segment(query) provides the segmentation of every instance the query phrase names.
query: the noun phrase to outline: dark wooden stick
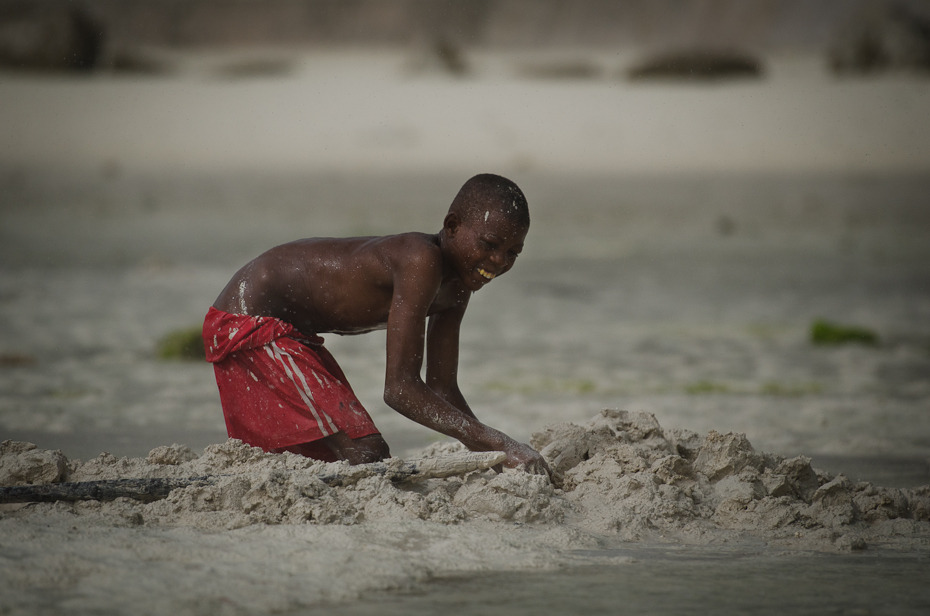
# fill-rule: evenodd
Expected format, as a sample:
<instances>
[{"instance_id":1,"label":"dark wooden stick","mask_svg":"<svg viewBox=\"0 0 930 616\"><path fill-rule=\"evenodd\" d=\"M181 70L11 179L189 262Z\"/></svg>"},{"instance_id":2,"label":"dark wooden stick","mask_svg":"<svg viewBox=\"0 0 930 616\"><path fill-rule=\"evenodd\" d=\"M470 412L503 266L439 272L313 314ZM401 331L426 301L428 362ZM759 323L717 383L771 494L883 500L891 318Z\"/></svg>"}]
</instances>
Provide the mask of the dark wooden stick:
<instances>
[{"instance_id":1,"label":"dark wooden stick","mask_svg":"<svg viewBox=\"0 0 930 616\"><path fill-rule=\"evenodd\" d=\"M78 482L70 482L20 486L0 487L0 503L45 502L90 500L109 501L124 497L146 502L150 502L164 498L174 489L200 483L206 484L213 483L213 477L196 477L194 478L135 478Z\"/></svg>"}]
</instances>

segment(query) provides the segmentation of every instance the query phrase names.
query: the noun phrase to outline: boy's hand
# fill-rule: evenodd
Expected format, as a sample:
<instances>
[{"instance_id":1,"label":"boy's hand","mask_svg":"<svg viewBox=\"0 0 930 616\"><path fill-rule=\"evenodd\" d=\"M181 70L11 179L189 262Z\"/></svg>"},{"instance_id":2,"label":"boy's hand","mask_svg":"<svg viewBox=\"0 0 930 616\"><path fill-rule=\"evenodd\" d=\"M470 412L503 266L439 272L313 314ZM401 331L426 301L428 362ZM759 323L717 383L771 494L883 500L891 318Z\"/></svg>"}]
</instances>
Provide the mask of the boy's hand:
<instances>
[{"instance_id":1,"label":"boy's hand","mask_svg":"<svg viewBox=\"0 0 930 616\"><path fill-rule=\"evenodd\" d=\"M521 443L515 442L513 447L506 449L507 459L503 463L504 467L522 469L531 474L546 475L551 479L552 475L550 468L544 458L535 450L529 446Z\"/></svg>"}]
</instances>

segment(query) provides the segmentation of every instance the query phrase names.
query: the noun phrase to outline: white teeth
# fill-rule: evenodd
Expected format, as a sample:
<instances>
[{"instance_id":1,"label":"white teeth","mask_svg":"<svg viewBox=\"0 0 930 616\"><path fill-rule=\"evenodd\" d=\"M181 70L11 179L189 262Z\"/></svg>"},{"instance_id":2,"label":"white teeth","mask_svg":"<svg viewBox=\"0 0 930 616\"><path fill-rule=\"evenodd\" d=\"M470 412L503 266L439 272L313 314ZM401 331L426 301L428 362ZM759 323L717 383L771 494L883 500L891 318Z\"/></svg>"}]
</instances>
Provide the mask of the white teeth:
<instances>
[{"instance_id":1,"label":"white teeth","mask_svg":"<svg viewBox=\"0 0 930 616\"><path fill-rule=\"evenodd\" d=\"M489 281L494 279L495 278L495 274L490 273L485 270L481 268L476 269L480 275Z\"/></svg>"}]
</instances>

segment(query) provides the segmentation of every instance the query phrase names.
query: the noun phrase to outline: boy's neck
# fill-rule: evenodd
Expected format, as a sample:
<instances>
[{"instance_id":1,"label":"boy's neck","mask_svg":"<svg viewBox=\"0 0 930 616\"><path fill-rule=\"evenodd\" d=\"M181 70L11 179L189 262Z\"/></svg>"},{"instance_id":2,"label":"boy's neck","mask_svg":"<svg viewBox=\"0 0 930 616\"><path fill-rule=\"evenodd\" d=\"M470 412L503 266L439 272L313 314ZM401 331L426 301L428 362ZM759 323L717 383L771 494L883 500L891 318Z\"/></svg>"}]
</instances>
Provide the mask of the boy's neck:
<instances>
[{"instance_id":1,"label":"boy's neck","mask_svg":"<svg viewBox=\"0 0 930 616\"><path fill-rule=\"evenodd\" d=\"M439 247L442 258L442 281L445 283L452 279L455 275L454 269L450 266L446 243L446 237L445 228L433 236L436 244Z\"/></svg>"}]
</instances>

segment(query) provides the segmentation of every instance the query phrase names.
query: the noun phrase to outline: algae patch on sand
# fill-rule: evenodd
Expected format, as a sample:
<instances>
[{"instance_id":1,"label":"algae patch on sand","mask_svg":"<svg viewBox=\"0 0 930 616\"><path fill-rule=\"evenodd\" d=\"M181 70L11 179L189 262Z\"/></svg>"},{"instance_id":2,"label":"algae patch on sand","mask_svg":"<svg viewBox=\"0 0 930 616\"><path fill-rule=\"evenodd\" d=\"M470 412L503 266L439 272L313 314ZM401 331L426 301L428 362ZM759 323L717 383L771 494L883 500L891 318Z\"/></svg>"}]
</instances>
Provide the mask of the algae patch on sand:
<instances>
[{"instance_id":1,"label":"algae patch on sand","mask_svg":"<svg viewBox=\"0 0 930 616\"><path fill-rule=\"evenodd\" d=\"M811 325L810 338L812 344L825 346L849 344L859 344L873 346L878 345L879 337L875 332L865 327L840 324L823 319L818 319Z\"/></svg>"},{"instance_id":2,"label":"algae patch on sand","mask_svg":"<svg viewBox=\"0 0 930 616\"><path fill-rule=\"evenodd\" d=\"M172 361L179 360L193 361L198 360L205 360L205 351L202 336L202 329L200 325L174 330L164 335L158 342L156 346L156 354L159 359Z\"/></svg>"}]
</instances>

